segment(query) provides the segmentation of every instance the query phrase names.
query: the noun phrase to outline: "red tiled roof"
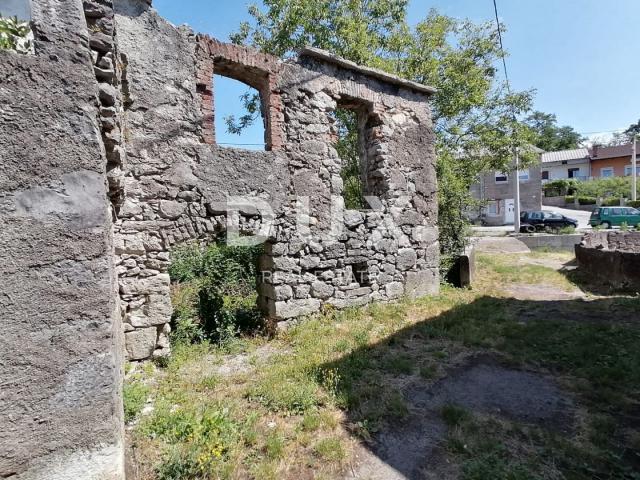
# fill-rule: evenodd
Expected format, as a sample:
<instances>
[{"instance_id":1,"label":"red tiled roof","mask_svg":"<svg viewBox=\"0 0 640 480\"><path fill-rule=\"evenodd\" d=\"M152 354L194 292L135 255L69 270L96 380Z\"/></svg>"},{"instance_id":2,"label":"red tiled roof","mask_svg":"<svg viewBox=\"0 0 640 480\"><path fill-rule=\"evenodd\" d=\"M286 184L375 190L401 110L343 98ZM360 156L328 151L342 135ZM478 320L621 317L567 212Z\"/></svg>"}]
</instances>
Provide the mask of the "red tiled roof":
<instances>
[{"instance_id":1,"label":"red tiled roof","mask_svg":"<svg viewBox=\"0 0 640 480\"><path fill-rule=\"evenodd\" d=\"M591 158L595 160L619 157L630 157L632 154L632 145L630 142L629 144L614 146L607 147L603 146L598 146L597 148L591 147L590 150ZM636 150L637 154L640 154L640 142L636 142Z\"/></svg>"}]
</instances>

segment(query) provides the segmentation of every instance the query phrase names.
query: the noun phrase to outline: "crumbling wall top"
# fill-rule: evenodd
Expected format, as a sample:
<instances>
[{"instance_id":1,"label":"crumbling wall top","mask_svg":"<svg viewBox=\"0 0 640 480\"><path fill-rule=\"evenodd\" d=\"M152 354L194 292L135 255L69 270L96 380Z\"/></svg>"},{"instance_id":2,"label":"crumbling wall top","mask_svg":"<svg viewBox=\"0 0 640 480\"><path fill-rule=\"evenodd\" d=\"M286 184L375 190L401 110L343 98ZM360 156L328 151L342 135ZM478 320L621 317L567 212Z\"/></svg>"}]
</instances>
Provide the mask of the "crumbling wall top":
<instances>
[{"instance_id":1,"label":"crumbling wall top","mask_svg":"<svg viewBox=\"0 0 640 480\"><path fill-rule=\"evenodd\" d=\"M343 58L321 49L310 47L302 49L299 53L299 58L309 57L339 66L346 69L368 76L372 77L387 83L397 85L423 94L431 95L437 92L435 88L399 77L379 69L363 66Z\"/></svg>"}]
</instances>

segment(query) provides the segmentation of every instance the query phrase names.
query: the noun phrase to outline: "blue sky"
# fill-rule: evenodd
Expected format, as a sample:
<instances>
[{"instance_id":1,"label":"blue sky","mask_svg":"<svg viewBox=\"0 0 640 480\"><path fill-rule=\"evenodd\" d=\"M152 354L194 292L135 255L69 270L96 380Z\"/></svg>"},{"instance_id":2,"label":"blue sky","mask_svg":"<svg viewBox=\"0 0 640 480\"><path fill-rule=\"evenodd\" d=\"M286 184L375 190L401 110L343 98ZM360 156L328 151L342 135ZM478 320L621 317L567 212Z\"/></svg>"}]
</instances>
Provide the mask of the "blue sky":
<instances>
[{"instance_id":1,"label":"blue sky","mask_svg":"<svg viewBox=\"0 0 640 480\"><path fill-rule=\"evenodd\" d=\"M497 0L501 19L508 28L503 40L510 55L507 62L513 88L519 90L536 88L535 109L557 114L559 123L570 125L580 132L590 134L623 128L640 119L640 60L637 55L640 44L640 0ZM250 2L239 0L154 0L154 6L163 16L175 24L187 23L197 31L226 40L242 20L249 20L246 7ZM409 21L414 24L426 16L430 8L436 8L447 15L479 21L492 20L494 15L492 0L410 0ZM225 95L216 97L218 142L239 142L239 137L226 135L222 117L236 111L237 98L245 89L224 78L224 83L218 81L217 88L225 91ZM262 142L262 127L257 126L241 140L251 143Z\"/></svg>"}]
</instances>

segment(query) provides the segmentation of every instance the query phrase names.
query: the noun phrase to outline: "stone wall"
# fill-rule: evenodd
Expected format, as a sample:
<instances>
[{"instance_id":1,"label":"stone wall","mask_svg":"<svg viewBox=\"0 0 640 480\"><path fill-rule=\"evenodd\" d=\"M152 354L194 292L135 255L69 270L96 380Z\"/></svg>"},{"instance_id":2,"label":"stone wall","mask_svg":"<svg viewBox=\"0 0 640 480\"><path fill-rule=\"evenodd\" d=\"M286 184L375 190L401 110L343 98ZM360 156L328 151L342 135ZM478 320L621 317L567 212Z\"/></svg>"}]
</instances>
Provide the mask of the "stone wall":
<instances>
[{"instance_id":1,"label":"stone wall","mask_svg":"<svg viewBox=\"0 0 640 480\"><path fill-rule=\"evenodd\" d=\"M123 478L122 357L135 360L168 354L171 313L169 266L172 249L189 242L213 242L230 235L250 235L266 243L258 286L259 304L270 320L281 321L315 312L327 304L338 308L437 292L439 259L434 138L428 102L432 89L310 49L289 62L177 28L160 18L147 0L32 0L35 55L0 51L0 296L4 333L0 345L1 367L0 476L24 480L59 479L115 480ZM213 73L229 76L256 87L262 95L267 152L223 148L215 143ZM369 205L364 211L344 210L341 162L335 148L337 129L332 113L338 106L355 110L359 119L362 179Z\"/></svg>"},{"instance_id":2,"label":"stone wall","mask_svg":"<svg viewBox=\"0 0 640 480\"><path fill-rule=\"evenodd\" d=\"M172 248L191 241L208 242L223 238L236 217L242 234L260 232L266 243L258 288L261 307L269 318L278 321L316 312L325 304L343 307L437 292L439 255L433 130L428 102L432 89L355 65L316 50L303 51L298 60L285 62L248 48L231 45L170 25L142 0L115 0L115 23L122 102L123 190L115 224L115 238L121 301L128 357L135 360L168 353L170 310L168 267ZM215 144L213 73L243 81L260 91L264 113L266 152L224 148ZM341 162L334 147L337 134L332 112L338 105L356 109L361 120L362 176L367 195L374 196L367 211L344 211L342 196Z\"/></svg>"},{"instance_id":3,"label":"stone wall","mask_svg":"<svg viewBox=\"0 0 640 480\"><path fill-rule=\"evenodd\" d=\"M100 135L98 89L90 46L90 36L81 1L35 0L31 3L36 54L27 56L0 50L0 279L0 309L3 327L0 342L0 477L24 480L47 480L70 479L107 480L123 478L123 433L121 387L122 361L122 331L113 260L112 225L107 192L105 146Z\"/></svg>"},{"instance_id":4,"label":"stone wall","mask_svg":"<svg viewBox=\"0 0 640 480\"><path fill-rule=\"evenodd\" d=\"M640 289L640 232L605 231L601 232L592 232L585 234L581 243L575 247L576 256L580 270L587 272L592 275L604 284L617 288L634 289Z\"/></svg>"}]
</instances>

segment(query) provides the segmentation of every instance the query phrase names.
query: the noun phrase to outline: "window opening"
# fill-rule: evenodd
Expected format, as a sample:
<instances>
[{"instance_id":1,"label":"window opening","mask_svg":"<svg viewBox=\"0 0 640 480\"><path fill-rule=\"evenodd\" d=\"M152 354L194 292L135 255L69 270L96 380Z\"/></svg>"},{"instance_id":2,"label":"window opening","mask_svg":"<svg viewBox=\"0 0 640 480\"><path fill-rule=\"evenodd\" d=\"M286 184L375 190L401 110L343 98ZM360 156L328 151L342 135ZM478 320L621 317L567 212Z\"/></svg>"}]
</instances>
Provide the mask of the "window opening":
<instances>
[{"instance_id":1,"label":"window opening","mask_svg":"<svg viewBox=\"0 0 640 480\"><path fill-rule=\"evenodd\" d=\"M214 112L216 139L216 144L224 147L257 150L267 150L266 124L263 109L263 103L258 90L241 81L215 73L213 80L214 90Z\"/></svg>"},{"instance_id":2,"label":"window opening","mask_svg":"<svg viewBox=\"0 0 640 480\"><path fill-rule=\"evenodd\" d=\"M363 176L364 162L364 142L360 114L357 110L338 106L333 115L335 134L335 147L342 164L341 175L343 182L343 196L346 209L360 210L365 208Z\"/></svg>"}]
</instances>

